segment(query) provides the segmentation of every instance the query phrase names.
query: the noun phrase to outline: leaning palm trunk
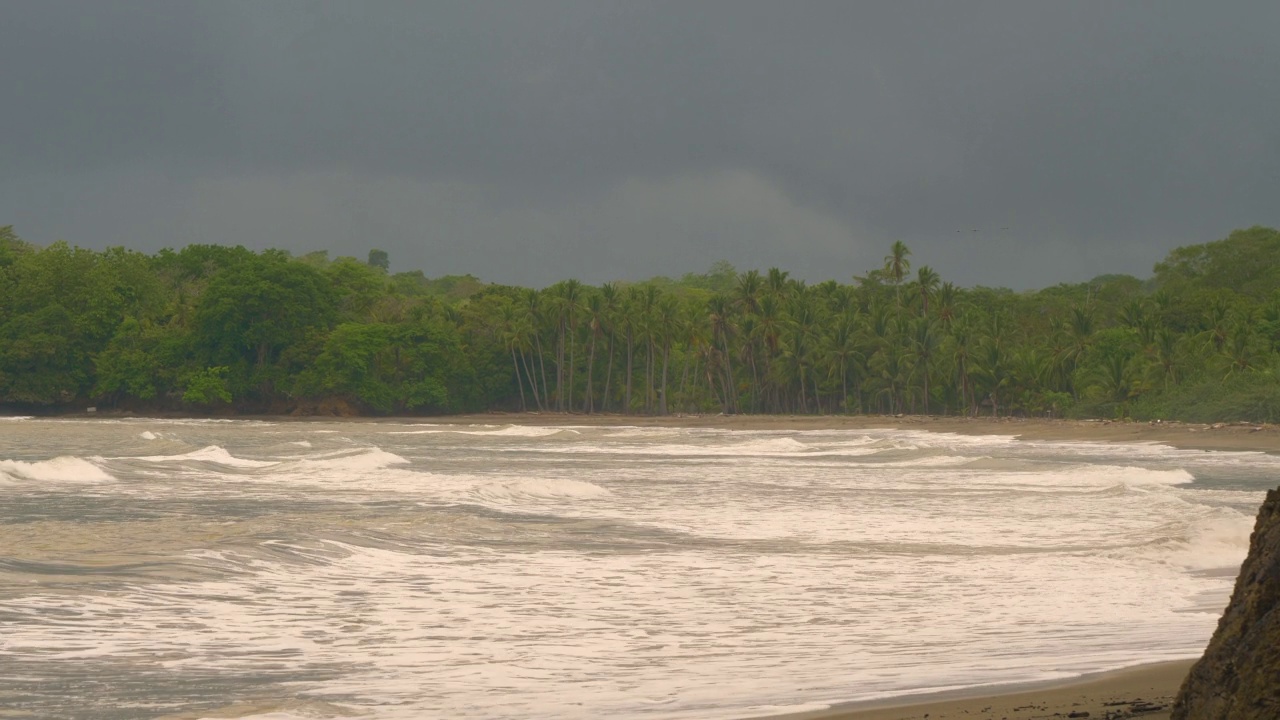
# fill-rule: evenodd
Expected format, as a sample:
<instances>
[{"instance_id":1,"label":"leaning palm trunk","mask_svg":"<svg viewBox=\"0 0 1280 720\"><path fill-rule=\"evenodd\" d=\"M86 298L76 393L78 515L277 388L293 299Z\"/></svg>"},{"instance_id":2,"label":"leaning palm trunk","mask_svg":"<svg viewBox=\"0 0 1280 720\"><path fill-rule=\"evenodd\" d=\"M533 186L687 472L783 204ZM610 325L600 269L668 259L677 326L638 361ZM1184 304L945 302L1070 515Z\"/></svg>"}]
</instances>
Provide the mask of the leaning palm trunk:
<instances>
[{"instance_id":1,"label":"leaning palm trunk","mask_svg":"<svg viewBox=\"0 0 1280 720\"><path fill-rule=\"evenodd\" d=\"M515 347L513 344L510 349L521 402L521 412L527 411L527 407L523 383L521 377L519 364L517 360Z\"/></svg>"},{"instance_id":2,"label":"leaning palm trunk","mask_svg":"<svg viewBox=\"0 0 1280 720\"><path fill-rule=\"evenodd\" d=\"M550 404L549 389L545 365L545 354L541 345L540 336L535 335L537 351L537 358L541 374L543 395L545 402L546 408L550 410Z\"/></svg>"},{"instance_id":3,"label":"leaning palm trunk","mask_svg":"<svg viewBox=\"0 0 1280 720\"><path fill-rule=\"evenodd\" d=\"M526 377L528 378L535 401L539 410L545 409L540 395L536 375L530 370L530 362L522 349L520 355L522 364L524 365Z\"/></svg>"},{"instance_id":4,"label":"leaning palm trunk","mask_svg":"<svg viewBox=\"0 0 1280 720\"><path fill-rule=\"evenodd\" d=\"M602 398L602 412L607 412L610 394L611 381L613 373L614 353L614 334L611 332L608 352L609 358L605 385Z\"/></svg>"}]
</instances>

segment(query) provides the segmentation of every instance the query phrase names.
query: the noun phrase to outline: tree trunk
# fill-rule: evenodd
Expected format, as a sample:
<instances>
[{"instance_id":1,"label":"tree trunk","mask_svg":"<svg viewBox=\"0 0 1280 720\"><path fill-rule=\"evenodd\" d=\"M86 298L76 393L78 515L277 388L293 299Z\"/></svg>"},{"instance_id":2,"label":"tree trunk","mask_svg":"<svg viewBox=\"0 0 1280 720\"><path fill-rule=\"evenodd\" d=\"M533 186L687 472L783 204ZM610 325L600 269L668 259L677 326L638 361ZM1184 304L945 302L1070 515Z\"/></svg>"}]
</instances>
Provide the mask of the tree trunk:
<instances>
[{"instance_id":1,"label":"tree trunk","mask_svg":"<svg viewBox=\"0 0 1280 720\"><path fill-rule=\"evenodd\" d=\"M545 367L545 354L542 349L539 335L535 334L535 338L538 356L537 358L540 369L542 381L542 392L545 403L546 409L550 410L550 402L549 389Z\"/></svg>"},{"instance_id":2,"label":"tree trunk","mask_svg":"<svg viewBox=\"0 0 1280 720\"><path fill-rule=\"evenodd\" d=\"M520 368L516 357L516 353L514 345L511 346L511 354L521 401L521 412L526 412L527 408L525 395L520 373Z\"/></svg>"},{"instance_id":3,"label":"tree trunk","mask_svg":"<svg viewBox=\"0 0 1280 720\"><path fill-rule=\"evenodd\" d=\"M594 358L597 340L596 336L593 331L589 354L587 370L588 374L585 391L584 408L584 412L589 414L593 412L593 389L592 385L593 379L593 374Z\"/></svg>"},{"instance_id":4,"label":"tree trunk","mask_svg":"<svg viewBox=\"0 0 1280 720\"><path fill-rule=\"evenodd\" d=\"M628 328L627 335L627 357L626 378L625 401L624 414L631 414L633 366L634 344L634 339L632 330Z\"/></svg>"},{"instance_id":5,"label":"tree trunk","mask_svg":"<svg viewBox=\"0 0 1280 720\"><path fill-rule=\"evenodd\" d=\"M602 398L602 412L607 412L607 409L609 401L614 357L614 336L611 331L608 354L609 354L609 359L605 385Z\"/></svg>"},{"instance_id":6,"label":"tree trunk","mask_svg":"<svg viewBox=\"0 0 1280 720\"><path fill-rule=\"evenodd\" d=\"M669 343L663 350L663 356L661 382L661 386L659 399L660 405L659 413L664 416L668 414L667 389L668 370L670 349Z\"/></svg>"},{"instance_id":7,"label":"tree trunk","mask_svg":"<svg viewBox=\"0 0 1280 720\"><path fill-rule=\"evenodd\" d=\"M576 365L575 360L575 345L576 347L573 319L572 314L569 315L569 332L568 336L569 350L569 368L566 406L571 412L573 405L573 397Z\"/></svg>"},{"instance_id":8,"label":"tree trunk","mask_svg":"<svg viewBox=\"0 0 1280 720\"><path fill-rule=\"evenodd\" d=\"M525 374L529 381L535 399L535 403L540 411L545 409L538 389L537 377L531 370L529 361L522 350L520 356L525 368Z\"/></svg>"}]
</instances>

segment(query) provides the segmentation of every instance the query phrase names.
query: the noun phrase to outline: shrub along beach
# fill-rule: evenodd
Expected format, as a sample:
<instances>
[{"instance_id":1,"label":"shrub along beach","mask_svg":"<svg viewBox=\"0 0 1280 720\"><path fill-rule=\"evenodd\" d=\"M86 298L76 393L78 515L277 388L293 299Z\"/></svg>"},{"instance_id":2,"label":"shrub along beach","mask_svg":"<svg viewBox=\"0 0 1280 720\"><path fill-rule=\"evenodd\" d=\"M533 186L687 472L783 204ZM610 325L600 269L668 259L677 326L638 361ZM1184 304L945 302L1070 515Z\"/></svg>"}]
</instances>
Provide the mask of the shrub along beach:
<instances>
[{"instance_id":1,"label":"shrub along beach","mask_svg":"<svg viewBox=\"0 0 1280 720\"><path fill-rule=\"evenodd\" d=\"M366 261L198 244L148 255L120 248L97 252L59 243L41 249L24 242L9 228L0 229L0 406L15 412L107 411L356 415L424 415L488 410L665 415L676 413L793 414L911 414L1274 422L1280 414L1280 231L1258 226L1170 253L1147 279L1115 274L1034 291L956 287L895 242L882 264L850 282L807 284L778 269L741 272L722 262L702 274L591 286L570 279L540 290L484 283L468 275L429 279L420 271L389 274L387 254L374 249Z\"/></svg>"}]
</instances>

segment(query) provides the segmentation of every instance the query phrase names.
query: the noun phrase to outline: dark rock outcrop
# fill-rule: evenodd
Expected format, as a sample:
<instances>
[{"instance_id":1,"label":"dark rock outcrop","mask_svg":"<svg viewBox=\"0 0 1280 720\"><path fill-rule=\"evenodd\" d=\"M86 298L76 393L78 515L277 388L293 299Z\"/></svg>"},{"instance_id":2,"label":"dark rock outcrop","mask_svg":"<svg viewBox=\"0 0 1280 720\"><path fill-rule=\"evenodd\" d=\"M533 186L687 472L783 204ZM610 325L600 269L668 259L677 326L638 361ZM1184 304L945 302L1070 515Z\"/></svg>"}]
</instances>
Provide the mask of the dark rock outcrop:
<instances>
[{"instance_id":1,"label":"dark rock outcrop","mask_svg":"<svg viewBox=\"0 0 1280 720\"><path fill-rule=\"evenodd\" d=\"M1202 658L1193 666L1178 695L1171 720L1280 720L1280 488L1269 492L1260 512L1251 538L1249 554L1242 567L1229 604Z\"/></svg>"}]
</instances>

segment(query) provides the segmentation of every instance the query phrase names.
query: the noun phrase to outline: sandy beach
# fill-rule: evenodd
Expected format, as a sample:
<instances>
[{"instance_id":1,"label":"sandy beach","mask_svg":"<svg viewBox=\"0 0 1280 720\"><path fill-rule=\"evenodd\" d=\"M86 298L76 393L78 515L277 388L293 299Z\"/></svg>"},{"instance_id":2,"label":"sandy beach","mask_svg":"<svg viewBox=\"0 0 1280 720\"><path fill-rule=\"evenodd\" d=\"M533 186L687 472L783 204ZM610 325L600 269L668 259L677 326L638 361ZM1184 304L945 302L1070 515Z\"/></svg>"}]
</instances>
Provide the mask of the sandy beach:
<instances>
[{"instance_id":1,"label":"sandy beach","mask_svg":"<svg viewBox=\"0 0 1280 720\"><path fill-rule=\"evenodd\" d=\"M1188 660L1152 664L1040 685L991 688L898 698L810 712L773 716L779 720L945 720L984 718L999 720L1036 720L1046 718L1122 718L1139 717L1151 720L1163 720L1169 717L1170 705L1192 662Z\"/></svg>"}]
</instances>

